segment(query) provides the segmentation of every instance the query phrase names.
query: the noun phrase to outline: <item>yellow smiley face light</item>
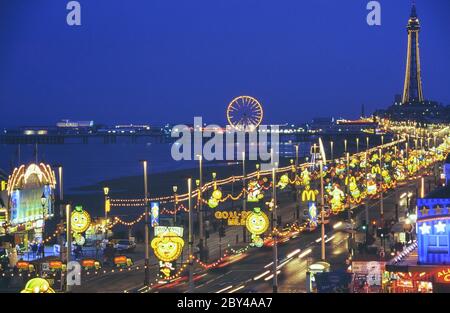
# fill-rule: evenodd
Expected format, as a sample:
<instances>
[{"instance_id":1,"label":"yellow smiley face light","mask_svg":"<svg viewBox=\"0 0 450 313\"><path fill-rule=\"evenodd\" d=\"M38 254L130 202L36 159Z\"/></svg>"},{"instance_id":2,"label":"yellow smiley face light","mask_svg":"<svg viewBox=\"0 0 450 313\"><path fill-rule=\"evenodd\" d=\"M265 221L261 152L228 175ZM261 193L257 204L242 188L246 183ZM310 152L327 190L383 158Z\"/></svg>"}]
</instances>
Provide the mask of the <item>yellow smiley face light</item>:
<instances>
[{"instance_id":1,"label":"yellow smiley face light","mask_svg":"<svg viewBox=\"0 0 450 313\"><path fill-rule=\"evenodd\" d=\"M259 247L263 246L263 241L260 236L262 234L268 230L269 224L269 220L266 214L262 212L260 208L254 208L252 213L247 216L246 223L246 227L251 234L252 241L252 245Z\"/></svg>"},{"instance_id":2,"label":"yellow smiley face light","mask_svg":"<svg viewBox=\"0 0 450 313\"><path fill-rule=\"evenodd\" d=\"M86 231L89 227L91 222L91 218L88 212L84 210L81 206L76 206L74 211L72 212L71 217L71 227L73 232L76 233L82 233Z\"/></svg>"},{"instance_id":3,"label":"yellow smiley face light","mask_svg":"<svg viewBox=\"0 0 450 313\"><path fill-rule=\"evenodd\" d=\"M160 260L164 262L172 262L178 259L181 255L184 245L184 240L175 233L170 231L168 232L162 233L155 237L151 242L151 246L154 251L156 257Z\"/></svg>"}]
</instances>

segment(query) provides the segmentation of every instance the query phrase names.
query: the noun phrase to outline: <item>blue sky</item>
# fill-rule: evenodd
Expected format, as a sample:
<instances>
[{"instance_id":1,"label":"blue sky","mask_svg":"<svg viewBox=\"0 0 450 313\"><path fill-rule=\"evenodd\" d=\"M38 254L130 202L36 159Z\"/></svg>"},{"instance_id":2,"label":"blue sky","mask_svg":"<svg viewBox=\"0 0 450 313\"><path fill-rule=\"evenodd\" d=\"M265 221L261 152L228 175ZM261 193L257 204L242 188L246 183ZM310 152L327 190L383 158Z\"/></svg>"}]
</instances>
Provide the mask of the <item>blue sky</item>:
<instances>
[{"instance_id":1,"label":"blue sky","mask_svg":"<svg viewBox=\"0 0 450 313\"><path fill-rule=\"evenodd\" d=\"M366 0L339 1L325 0L190 0L79 0L82 6L82 27L69 27L66 23L66 0L0 0L0 88L1 126L54 124L58 119L91 120L101 123L193 123L193 116L203 116L204 122L225 124L225 108L231 99L240 94L252 95L262 102L265 112L265 123L304 122L316 116L358 117L363 102L368 112L391 105L395 93L402 93L406 47L406 25L411 5L411 0L382 0L382 26L369 27L366 22ZM425 97L450 104L449 80L450 66L449 16L450 0L417 0L417 11L422 24L421 39L422 72Z\"/></svg>"}]
</instances>

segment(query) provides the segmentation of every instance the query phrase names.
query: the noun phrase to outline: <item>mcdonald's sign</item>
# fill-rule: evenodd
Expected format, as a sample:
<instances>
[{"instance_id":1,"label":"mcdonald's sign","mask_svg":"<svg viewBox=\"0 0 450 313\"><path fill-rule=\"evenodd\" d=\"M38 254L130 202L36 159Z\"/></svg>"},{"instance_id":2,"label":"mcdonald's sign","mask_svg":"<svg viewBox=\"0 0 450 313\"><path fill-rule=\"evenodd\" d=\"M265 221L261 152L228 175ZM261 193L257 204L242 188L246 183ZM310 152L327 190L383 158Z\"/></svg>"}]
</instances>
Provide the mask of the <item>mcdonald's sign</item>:
<instances>
[{"instance_id":1,"label":"mcdonald's sign","mask_svg":"<svg viewBox=\"0 0 450 313\"><path fill-rule=\"evenodd\" d=\"M373 166L371 170L372 174L381 174L381 170L379 166Z\"/></svg>"},{"instance_id":2,"label":"mcdonald's sign","mask_svg":"<svg viewBox=\"0 0 450 313\"><path fill-rule=\"evenodd\" d=\"M302 197L302 202L310 202L310 201L314 202L316 201L316 197L318 193L318 191L317 190L305 189L302 193L301 199Z\"/></svg>"}]
</instances>

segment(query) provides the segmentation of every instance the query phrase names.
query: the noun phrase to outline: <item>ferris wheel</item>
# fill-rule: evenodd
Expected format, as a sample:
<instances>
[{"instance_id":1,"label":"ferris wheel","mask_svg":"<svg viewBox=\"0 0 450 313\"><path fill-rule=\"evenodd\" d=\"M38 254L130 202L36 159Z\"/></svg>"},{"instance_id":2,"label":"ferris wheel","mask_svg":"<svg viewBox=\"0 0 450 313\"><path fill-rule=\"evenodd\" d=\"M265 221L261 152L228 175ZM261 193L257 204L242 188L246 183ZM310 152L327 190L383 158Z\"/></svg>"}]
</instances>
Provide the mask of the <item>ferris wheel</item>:
<instances>
[{"instance_id":1,"label":"ferris wheel","mask_svg":"<svg viewBox=\"0 0 450 313\"><path fill-rule=\"evenodd\" d=\"M250 96L238 96L232 100L229 104L227 108L227 118L229 125L230 125L238 129L254 129L260 125L262 121L263 115L263 110L261 105L258 100Z\"/></svg>"}]
</instances>

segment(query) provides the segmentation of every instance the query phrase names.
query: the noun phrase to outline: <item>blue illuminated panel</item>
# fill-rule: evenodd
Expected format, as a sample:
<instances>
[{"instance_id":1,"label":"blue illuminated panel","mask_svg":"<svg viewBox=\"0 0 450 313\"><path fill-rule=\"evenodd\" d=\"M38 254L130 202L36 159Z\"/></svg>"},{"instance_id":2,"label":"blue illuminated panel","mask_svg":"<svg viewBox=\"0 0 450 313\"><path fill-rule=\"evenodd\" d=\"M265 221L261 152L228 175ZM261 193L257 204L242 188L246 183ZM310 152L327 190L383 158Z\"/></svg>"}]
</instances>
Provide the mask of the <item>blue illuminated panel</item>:
<instances>
[{"instance_id":1,"label":"blue illuminated panel","mask_svg":"<svg viewBox=\"0 0 450 313\"><path fill-rule=\"evenodd\" d=\"M419 264L450 264L450 214L449 210L450 204L450 199L431 199L426 198L417 200L418 210L417 228L418 252Z\"/></svg>"}]
</instances>

